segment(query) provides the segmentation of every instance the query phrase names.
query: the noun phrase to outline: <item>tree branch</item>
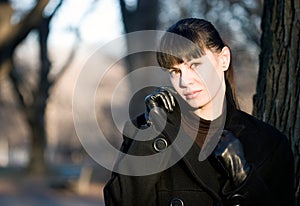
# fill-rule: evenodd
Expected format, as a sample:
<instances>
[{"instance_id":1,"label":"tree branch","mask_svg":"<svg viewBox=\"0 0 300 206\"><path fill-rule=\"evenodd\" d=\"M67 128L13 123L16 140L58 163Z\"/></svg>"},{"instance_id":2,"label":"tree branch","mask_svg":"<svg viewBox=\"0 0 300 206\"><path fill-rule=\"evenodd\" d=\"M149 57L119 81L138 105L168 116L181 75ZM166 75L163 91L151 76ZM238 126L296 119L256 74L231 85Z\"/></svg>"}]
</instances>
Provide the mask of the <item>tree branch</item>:
<instances>
[{"instance_id":1,"label":"tree branch","mask_svg":"<svg viewBox=\"0 0 300 206\"><path fill-rule=\"evenodd\" d=\"M2 67L3 62L4 62L12 57L14 51L18 44L24 40L32 29L34 29L40 23L43 18L43 13L44 9L48 3L50 1L48 0L40 0L31 11L28 15L23 18L18 24L10 24L10 18L5 21L9 21L6 24L6 30L0 34L0 70L2 70L6 67ZM2 75L6 75L9 71L5 71Z\"/></svg>"}]
</instances>

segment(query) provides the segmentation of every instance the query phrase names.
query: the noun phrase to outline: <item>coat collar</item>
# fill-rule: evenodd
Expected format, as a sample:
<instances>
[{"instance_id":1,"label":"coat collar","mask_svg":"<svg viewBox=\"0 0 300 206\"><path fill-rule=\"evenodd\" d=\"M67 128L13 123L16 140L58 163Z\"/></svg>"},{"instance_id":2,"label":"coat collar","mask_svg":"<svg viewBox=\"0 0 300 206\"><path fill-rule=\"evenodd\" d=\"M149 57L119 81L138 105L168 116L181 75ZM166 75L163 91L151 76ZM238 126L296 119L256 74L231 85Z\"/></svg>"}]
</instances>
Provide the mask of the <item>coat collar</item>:
<instances>
[{"instance_id":1,"label":"coat collar","mask_svg":"<svg viewBox=\"0 0 300 206\"><path fill-rule=\"evenodd\" d=\"M186 165L192 175L199 184L217 201L221 201L221 197L219 196L220 186L220 180L216 176L220 175L212 165L208 158L203 160L199 161L199 155L201 150L197 144L193 143L189 151L185 154L184 154L182 159ZM230 104L226 107L227 109L226 118L223 122L220 130L214 130L215 133L210 135L214 136L215 135L214 139L218 141L219 138L223 129L221 128L223 127L232 131L236 134L242 134L245 128L242 122L237 121L237 110L234 105ZM166 136L172 137L174 136L167 133L166 131ZM210 154L214 148L210 148L208 151ZM175 148L180 154L180 147ZM185 135L187 136L184 132L179 136ZM185 137L183 139L189 139L191 138ZM216 143L211 144L216 146ZM225 122L225 127L224 125Z\"/></svg>"}]
</instances>

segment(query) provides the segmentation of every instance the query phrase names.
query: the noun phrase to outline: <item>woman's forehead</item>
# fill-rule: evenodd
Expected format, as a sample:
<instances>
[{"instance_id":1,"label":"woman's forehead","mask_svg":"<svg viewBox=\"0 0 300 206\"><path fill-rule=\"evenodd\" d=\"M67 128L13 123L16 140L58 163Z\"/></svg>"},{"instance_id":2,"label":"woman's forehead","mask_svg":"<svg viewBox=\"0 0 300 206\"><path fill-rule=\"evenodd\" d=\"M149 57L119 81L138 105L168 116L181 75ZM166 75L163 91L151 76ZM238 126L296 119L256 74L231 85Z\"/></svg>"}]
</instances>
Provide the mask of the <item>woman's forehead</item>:
<instances>
[{"instance_id":1,"label":"woman's forehead","mask_svg":"<svg viewBox=\"0 0 300 206\"><path fill-rule=\"evenodd\" d=\"M173 63L172 67L176 67L176 66L184 64L189 65L190 65L196 62L200 62L200 60L202 64L203 63L210 59L210 60L214 60L216 58L214 58L216 54L216 53L213 52L208 49L207 49L203 55L194 57L184 57L180 59L182 61L173 62Z\"/></svg>"},{"instance_id":2,"label":"woman's forehead","mask_svg":"<svg viewBox=\"0 0 300 206\"><path fill-rule=\"evenodd\" d=\"M196 59L199 59L206 55L208 53L213 53L208 49L204 49L200 52L198 52L190 53L184 56L179 56L176 58L180 59L180 60L183 64L184 62L187 63ZM178 61L177 63L179 63Z\"/></svg>"}]
</instances>

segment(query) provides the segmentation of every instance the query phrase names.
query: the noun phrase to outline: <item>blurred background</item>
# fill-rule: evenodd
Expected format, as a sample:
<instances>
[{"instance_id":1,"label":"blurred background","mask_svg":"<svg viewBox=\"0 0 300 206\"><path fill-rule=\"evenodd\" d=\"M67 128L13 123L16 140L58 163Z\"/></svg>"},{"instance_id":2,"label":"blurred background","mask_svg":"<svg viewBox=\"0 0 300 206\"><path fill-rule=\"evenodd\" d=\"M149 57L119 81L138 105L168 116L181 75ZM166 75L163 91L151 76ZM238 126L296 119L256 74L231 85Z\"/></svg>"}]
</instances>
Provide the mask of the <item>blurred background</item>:
<instances>
[{"instance_id":1,"label":"blurred background","mask_svg":"<svg viewBox=\"0 0 300 206\"><path fill-rule=\"evenodd\" d=\"M95 50L126 33L142 30L164 30L181 18L190 17L204 18L212 22L232 49L235 68L237 91L241 108L248 113L252 113L252 97L255 91L258 68L258 55L260 51L260 28L262 5L262 0L186 0L182 1L172 0L50 0L0 0L0 144L0 205L104 205L102 191L103 186L110 176L110 172L91 158L82 146L74 128L72 113L72 96L78 75L89 57L94 54ZM134 54L122 59L113 66L112 72L108 72L103 80L101 90L97 91L96 102L96 113L99 124L104 130L104 136L116 147L120 145L122 138L110 117L111 94L117 82L130 72L138 68L156 64L153 53ZM94 64L96 66L115 57L119 51L111 49L101 53ZM128 88L124 88L124 97L128 91L135 82L128 81ZM127 42L127 49L130 49L131 42ZM118 106L123 106L121 97ZM137 43L142 47L145 42L141 42ZM136 112L143 111L140 107ZM84 98L81 103L84 107Z\"/></svg>"}]
</instances>

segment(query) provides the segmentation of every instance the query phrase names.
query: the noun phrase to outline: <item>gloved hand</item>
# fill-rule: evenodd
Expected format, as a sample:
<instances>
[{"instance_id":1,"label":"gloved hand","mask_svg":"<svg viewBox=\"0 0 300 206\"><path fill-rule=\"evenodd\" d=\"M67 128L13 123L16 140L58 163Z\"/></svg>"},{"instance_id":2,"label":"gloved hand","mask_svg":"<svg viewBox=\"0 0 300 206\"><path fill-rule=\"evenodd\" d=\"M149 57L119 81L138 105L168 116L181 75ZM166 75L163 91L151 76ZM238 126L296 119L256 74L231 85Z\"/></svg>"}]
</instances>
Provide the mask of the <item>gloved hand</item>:
<instances>
[{"instance_id":1,"label":"gloved hand","mask_svg":"<svg viewBox=\"0 0 300 206\"><path fill-rule=\"evenodd\" d=\"M227 130L224 130L221 136L221 138L215 150L214 151L214 156L221 165L229 177L231 185L235 188L237 188L247 177L250 171L250 166L246 161L244 154L243 147L239 139L235 137L233 133Z\"/></svg>"},{"instance_id":2,"label":"gloved hand","mask_svg":"<svg viewBox=\"0 0 300 206\"><path fill-rule=\"evenodd\" d=\"M158 87L153 93L147 96L146 96L145 100L146 108L145 116L148 126L154 124L154 127L160 130L162 130L162 124L163 126L166 119L168 123L172 123L176 119L174 119L178 112L178 104L174 96L176 92L171 88L167 87ZM172 115L170 115L170 114L173 113L177 113ZM176 110L175 112L173 111Z\"/></svg>"}]
</instances>

